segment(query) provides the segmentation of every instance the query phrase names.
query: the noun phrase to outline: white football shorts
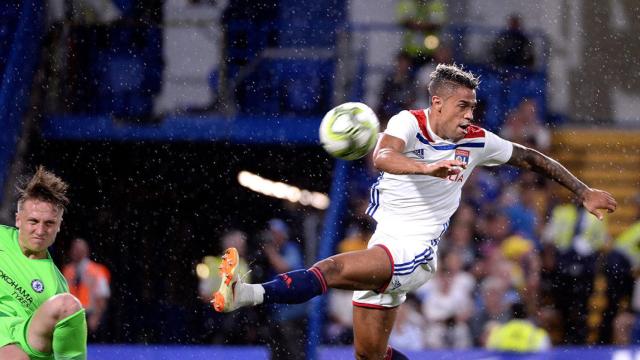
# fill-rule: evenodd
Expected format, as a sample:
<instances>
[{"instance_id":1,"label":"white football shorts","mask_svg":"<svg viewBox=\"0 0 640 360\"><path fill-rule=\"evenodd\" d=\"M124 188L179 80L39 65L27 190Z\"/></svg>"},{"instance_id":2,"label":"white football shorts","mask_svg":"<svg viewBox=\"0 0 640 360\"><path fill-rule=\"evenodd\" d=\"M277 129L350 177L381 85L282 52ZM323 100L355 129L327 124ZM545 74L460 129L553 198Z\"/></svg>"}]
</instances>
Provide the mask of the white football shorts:
<instances>
[{"instance_id":1,"label":"white football shorts","mask_svg":"<svg viewBox=\"0 0 640 360\"><path fill-rule=\"evenodd\" d=\"M393 274L388 284L378 291L354 291L353 300L353 305L362 307L383 309L396 307L402 304L406 298L406 293L416 289L431 279L437 270L437 253L439 241L448 227L448 223L438 226L430 227L429 231L418 234L396 236L376 230L369 241L368 248L379 246L386 251L392 263Z\"/></svg>"}]
</instances>

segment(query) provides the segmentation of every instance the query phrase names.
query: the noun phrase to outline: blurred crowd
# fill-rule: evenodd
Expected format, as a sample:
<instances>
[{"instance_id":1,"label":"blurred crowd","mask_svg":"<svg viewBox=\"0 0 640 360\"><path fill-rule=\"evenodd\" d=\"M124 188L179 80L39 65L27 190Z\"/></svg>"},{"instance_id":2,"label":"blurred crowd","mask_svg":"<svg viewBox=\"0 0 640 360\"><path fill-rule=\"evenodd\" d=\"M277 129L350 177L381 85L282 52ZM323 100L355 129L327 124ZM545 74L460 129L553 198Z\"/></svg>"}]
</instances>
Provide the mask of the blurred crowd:
<instances>
[{"instance_id":1,"label":"blurred crowd","mask_svg":"<svg viewBox=\"0 0 640 360\"><path fill-rule=\"evenodd\" d=\"M395 348L407 350L480 347L518 349L516 337L529 330L528 350L541 350L553 345L584 344L594 345L639 343L640 328L634 311L640 310L640 292L634 290L634 276L637 272L638 254L634 247L640 237L640 197L635 199L638 224L616 238L611 237L605 220L601 222L576 204L558 186L530 172L522 172L506 166L493 169L477 168L464 189L462 202L439 246L439 267L434 278L409 296L401 308L390 342ZM284 352L279 358L292 358L293 354L304 354L303 348L307 316L306 305L281 306L270 308L245 309L230 315L213 315L211 326L219 336L211 341L218 343L266 343ZM265 231L256 235L255 249L247 248L247 234L234 230L223 236L221 247L236 246L250 263L241 267L255 269L248 276L252 282L266 281L276 273L304 267L302 246L305 242L304 234L292 232L291 228L301 228L294 220L273 219L266 224ZM369 200L365 184L376 176L367 159L358 163L358 172L350 187L350 209L345 219L345 237L336 246L335 253L364 249L375 225L363 214ZM351 306L352 292L332 289L327 295L327 318L322 339L327 344L351 344L353 340ZM200 280L201 299L206 303L217 286L216 260L209 257L211 276Z\"/></svg>"},{"instance_id":2,"label":"blurred crowd","mask_svg":"<svg viewBox=\"0 0 640 360\"><path fill-rule=\"evenodd\" d=\"M494 169L478 168L466 184L461 204L439 246L439 268L434 278L409 296L401 308L390 339L391 346L403 350L482 347L522 351L546 349L554 345L581 344L627 344L640 342L640 328L634 311L640 310L640 291L634 292L634 277L637 272L638 259L634 246L640 237L637 227L615 238L610 235L606 219L601 222L582 208L559 186L531 172L525 172L507 166ZM431 35L438 40L447 13L439 1L399 1L398 20L405 32L402 47L395 58L393 66L382 82L377 107L383 130L389 118L402 110L429 107L427 88L429 75L438 63L453 62L453 52L447 43L428 43ZM481 104L475 122L496 132L502 137L548 153L551 146L551 136L539 98L522 96L506 110L499 122L488 123L486 104ZM345 220L345 237L336 247L335 252L364 249L376 225L364 214L369 199L368 188L378 175L368 159L355 163L356 176L351 179L349 216ZM262 276L302 267L301 250L292 250L306 243L304 233L291 234L285 222L275 218L267 226L267 230L286 229L286 240L256 242L256 249L242 252L252 260ZM532 43L523 31L520 17L515 13L508 18L506 28L497 34L491 48L492 68L504 76L513 70L528 71L535 65ZM298 345L281 340L272 344L292 358L304 336L299 327L305 323L304 305L271 309L243 310L265 318L272 332L279 339L297 339ZM328 294L327 319L322 342L329 344L352 344L353 336L350 291L331 289ZM219 317L228 333L259 333L260 323L237 322ZM241 343L270 342L258 336L232 340ZM201 295L206 302L212 287L207 285ZM640 199L636 199L637 217L640 222ZM212 278L204 278L200 284L212 284ZM251 281L264 281L269 277L258 276ZM230 342L229 337L215 342Z\"/></svg>"},{"instance_id":3,"label":"blurred crowd","mask_svg":"<svg viewBox=\"0 0 640 360\"><path fill-rule=\"evenodd\" d=\"M466 183L461 204L439 246L439 268L436 277L408 297L401 307L390 341L393 347L402 350L479 347L517 348L517 344L506 343L514 329L530 333L536 349L569 344L640 344L640 282L634 285L640 264L640 197L635 198L637 224L615 238L610 235L606 221L599 221L574 202L557 185L530 172L522 172L506 166L495 169L478 168ZM77 99L68 103L58 102L58 107L82 113L101 113L108 110L121 117L150 115L153 95L159 92L163 59L161 55L161 1L149 0L130 5L124 13L108 1L56 1L59 11L51 36L64 43L66 52L50 59L53 73L61 65L56 62L68 57L70 68L60 72L61 92L48 96ZM217 269L223 249L236 246L245 262L240 267L248 282L266 282L276 274L311 266L321 224L321 213L283 207L265 224L262 232L249 234L237 229L229 229L202 262L199 285L204 333L198 341L221 344L269 344L276 359L304 359L308 304L250 308L226 315L216 314L207 303L219 284ZM442 1L406 1L398 1L397 17L404 36L392 68L382 82L376 108L383 129L390 117L402 110L428 107L427 78L438 63L452 63L454 51L441 34L448 15ZM508 107L498 123L488 119L492 102L481 100L475 120L505 138L548 153L552 139L539 98L523 96ZM87 242L77 239L73 244L71 264L64 270L72 289L85 294L90 329L100 340L100 328L109 295L110 272L89 260ZM378 175L368 159L353 163L355 176L350 180L350 207L344 221L345 238L336 245L335 253L365 248L375 226L364 213L369 201L368 188ZM507 26L497 34L490 51L491 66L504 76L500 69L530 70L536 63L531 43L516 13L507 19ZM322 342L329 344L352 344L351 291L331 290L327 295L327 319ZM244 54L226 59L231 74L247 64L252 57ZM106 93L95 97L93 77L79 76L88 73L96 73L101 82L118 85L105 88ZM490 78L482 78L478 96L498 96ZM68 17L75 19L69 39L61 37ZM228 18L242 2L231 2ZM265 35L264 47L273 43L272 35ZM64 11L66 3L76 4ZM238 11L242 16L255 13Z\"/></svg>"}]
</instances>

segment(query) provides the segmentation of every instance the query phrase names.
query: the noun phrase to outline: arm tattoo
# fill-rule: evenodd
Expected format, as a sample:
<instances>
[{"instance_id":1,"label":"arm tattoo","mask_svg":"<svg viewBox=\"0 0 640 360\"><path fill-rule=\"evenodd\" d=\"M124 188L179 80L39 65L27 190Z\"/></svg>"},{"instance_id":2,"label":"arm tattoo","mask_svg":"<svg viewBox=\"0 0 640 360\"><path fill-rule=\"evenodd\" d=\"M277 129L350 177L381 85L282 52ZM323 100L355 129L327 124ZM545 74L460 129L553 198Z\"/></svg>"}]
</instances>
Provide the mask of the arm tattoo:
<instances>
[{"instance_id":1,"label":"arm tattoo","mask_svg":"<svg viewBox=\"0 0 640 360\"><path fill-rule=\"evenodd\" d=\"M533 149L514 143L512 156L507 163L522 168L527 169L546 176L554 180L570 190L579 197L588 187L568 170L557 161Z\"/></svg>"}]
</instances>

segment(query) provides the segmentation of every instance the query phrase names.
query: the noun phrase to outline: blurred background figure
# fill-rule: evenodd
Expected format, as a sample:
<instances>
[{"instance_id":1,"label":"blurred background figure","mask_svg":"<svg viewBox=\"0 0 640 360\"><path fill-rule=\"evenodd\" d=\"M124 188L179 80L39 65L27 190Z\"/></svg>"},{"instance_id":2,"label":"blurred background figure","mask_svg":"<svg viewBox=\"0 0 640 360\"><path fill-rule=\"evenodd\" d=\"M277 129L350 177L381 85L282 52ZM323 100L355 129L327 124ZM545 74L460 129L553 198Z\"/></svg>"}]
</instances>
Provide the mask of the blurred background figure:
<instances>
[{"instance_id":1,"label":"blurred background figure","mask_svg":"<svg viewBox=\"0 0 640 360\"><path fill-rule=\"evenodd\" d=\"M199 278L198 288L200 297L204 305L203 315L205 320L203 325L203 337L205 341L215 344L249 344L258 342L258 330L255 325L258 315L254 309L244 309L229 316L223 316L211 311L211 303L213 292L218 290L221 280L218 270L222 260L222 256L205 256L201 264L196 267L196 271ZM250 281L251 275L247 261L247 234L239 230L229 230L220 238L220 253L231 246L236 248L241 257L238 269L239 276L246 276L245 281Z\"/></svg>"},{"instance_id":2,"label":"blurred background figure","mask_svg":"<svg viewBox=\"0 0 640 360\"><path fill-rule=\"evenodd\" d=\"M509 302L507 293L509 289L509 285L503 278L490 276L484 279L480 285L480 297L476 301L475 311L470 320L472 335L474 339L475 345L482 345L486 339L483 338L487 335L486 328L493 324L506 322L510 317Z\"/></svg>"},{"instance_id":3,"label":"blurred background figure","mask_svg":"<svg viewBox=\"0 0 640 360\"><path fill-rule=\"evenodd\" d=\"M220 284L220 277L218 274L218 268L221 262L221 256L205 256L202 263L206 268L197 269L199 277L199 284L198 288L201 299L207 303L211 300L213 292L217 290ZM221 237L221 245L222 251L230 247L235 247L241 257L239 268L239 274L248 276L246 281L250 280L249 268L246 262L247 248L247 234L239 230L230 230Z\"/></svg>"},{"instance_id":4,"label":"blurred background figure","mask_svg":"<svg viewBox=\"0 0 640 360\"><path fill-rule=\"evenodd\" d=\"M492 48L493 60L496 65L500 67L510 66L512 67L531 68L534 64L534 58L533 45L531 41L522 30L522 20L519 14L511 14L507 20L507 28L500 33L495 40Z\"/></svg>"},{"instance_id":5,"label":"blurred background figure","mask_svg":"<svg viewBox=\"0 0 640 360\"><path fill-rule=\"evenodd\" d=\"M551 144L551 133L548 127L544 126L544 122L540 117L536 105L536 99L524 98L516 108L509 113L500 132L501 136L512 141L527 145L543 152L548 152Z\"/></svg>"},{"instance_id":6,"label":"blurred background figure","mask_svg":"<svg viewBox=\"0 0 640 360\"><path fill-rule=\"evenodd\" d=\"M433 55L430 60L418 68L415 69L416 75L417 93L414 107L417 109L420 108L428 108L430 105L430 101L428 88L428 84L430 80L430 75L436 68L438 64L451 64L454 62L452 49L448 44L444 43L437 47L434 51Z\"/></svg>"},{"instance_id":7,"label":"blurred background figure","mask_svg":"<svg viewBox=\"0 0 640 360\"><path fill-rule=\"evenodd\" d=\"M272 360L285 360L306 359L306 346L307 304L290 305L286 304L275 304L270 306L269 320L270 318L270 345L272 353ZM264 270L265 279L271 280L278 274L304 268L304 261L301 246L290 239L290 227L282 219L274 218L267 222L267 229L263 232L261 241L266 262Z\"/></svg>"},{"instance_id":8,"label":"blurred background figure","mask_svg":"<svg viewBox=\"0 0 640 360\"><path fill-rule=\"evenodd\" d=\"M486 348L496 350L511 352L535 352L549 349L551 345L549 337L547 333L544 329L540 328L527 318L524 305L520 303L515 303L512 307L513 318L506 323L493 326L489 333Z\"/></svg>"},{"instance_id":9,"label":"blurred background figure","mask_svg":"<svg viewBox=\"0 0 640 360\"><path fill-rule=\"evenodd\" d=\"M424 331L425 346L429 348L470 348L473 343L468 321L473 312L472 292L476 283L473 277L462 269L462 261L460 255L454 251L443 255L442 260L443 266L439 268L434 279L419 288L417 292L422 299L422 314L426 320Z\"/></svg>"},{"instance_id":10,"label":"blurred background figure","mask_svg":"<svg viewBox=\"0 0 640 360\"><path fill-rule=\"evenodd\" d=\"M396 9L397 20L403 29L403 36L401 49L410 55L416 68L421 66L430 60L434 52L439 46L442 41L440 35L443 26L447 18L447 11L445 2L438 0L402 0L397 2Z\"/></svg>"},{"instance_id":11,"label":"blurred background figure","mask_svg":"<svg viewBox=\"0 0 640 360\"><path fill-rule=\"evenodd\" d=\"M71 243L69 251L70 262L64 266L62 272L68 283L70 293L79 299L86 311L88 332L91 340L100 341L107 339L100 332L101 326L108 307L109 299L111 295L110 286L110 273L107 267L90 259L90 249L87 241L81 238L75 238Z\"/></svg>"},{"instance_id":12,"label":"blurred background figure","mask_svg":"<svg viewBox=\"0 0 640 360\"><path fill-rule=\"evenodd\" d=\"M552 211L551 219L543 231L543 251L551 253L554 259L552 269L553 285L554 289L551 293L560 312L564 323L565 341L570 344L584 344L587 339L588 330L587 325L588 304L589 298L594 288L594 279L599 251L604 247L609 240L606 220L600 221L581 207L570 202L555 206Z\"/></svg>"},{"instance_id":13,"label":"blurred background figure","mask_svg":"<svg viewBox=\"0 0 640 360\"><path fill-rule=\"evenodd\" d=\"M107 24L118 20L122 17L122 13L116 4L111 0L73 0L72 2L73 19L76 24Z\"/></svg>"},{"instance_id":14,"label":"blurred background figure","mask_svg":"<svg viewBox=\"0 0 640 360\"><path fill-rule=\"evenodd\" d=\"M407 295L406 301L400 306L394 327L389 339L389 345L396 349L404 351L416 351L425 349L425 339L424 332L427 326L426 322L419 309L419 301L415 295L411 293Z\"/></svg>"},{"instance_id":15,"label":"blurred background figure","mask_svg":"<svg viewBox=\"0 0 640 360\"><path fill-rule=\"evenodd\" d=\"M381 132L385 129L388 121L392 116L405 109L411 109L416 99L417 93L415 81L415 74L411 56L406 52L401 52L396 55L393 69L386 77L383 84L378 106L377 114L381 123Z\"/></svg>"}]
</instances>

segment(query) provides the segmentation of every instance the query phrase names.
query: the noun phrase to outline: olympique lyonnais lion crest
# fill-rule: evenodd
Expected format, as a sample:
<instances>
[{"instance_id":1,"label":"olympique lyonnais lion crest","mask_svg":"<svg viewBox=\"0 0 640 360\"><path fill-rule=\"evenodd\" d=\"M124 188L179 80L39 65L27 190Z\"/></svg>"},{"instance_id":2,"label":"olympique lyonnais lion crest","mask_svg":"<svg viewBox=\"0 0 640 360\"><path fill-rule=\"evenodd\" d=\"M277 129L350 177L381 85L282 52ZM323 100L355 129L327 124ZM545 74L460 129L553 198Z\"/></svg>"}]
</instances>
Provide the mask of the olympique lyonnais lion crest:
<instances>
[{"instance_id":1,"label":"olympique lyonnais lion crest","mask_svg":"<svg viewBox=\"0 0 640 360\"><path fill-rule=\"evenodd\" d=\"M454 156L454 160L458 160L462 162L466 165L468 165L470 152L467 150L460 149L456 149L455 152Z\"/></svg>"}]
</instances>

